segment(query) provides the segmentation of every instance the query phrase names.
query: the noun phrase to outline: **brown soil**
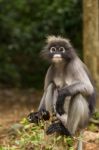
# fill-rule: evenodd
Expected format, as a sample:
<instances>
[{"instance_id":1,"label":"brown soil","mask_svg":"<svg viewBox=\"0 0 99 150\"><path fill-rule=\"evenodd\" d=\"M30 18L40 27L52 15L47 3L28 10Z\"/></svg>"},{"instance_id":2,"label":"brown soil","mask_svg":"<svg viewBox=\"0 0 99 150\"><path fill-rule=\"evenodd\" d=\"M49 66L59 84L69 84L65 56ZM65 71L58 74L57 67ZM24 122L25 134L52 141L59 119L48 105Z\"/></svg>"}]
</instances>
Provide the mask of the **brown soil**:
<instances>
[{"instance_id":1,"label":"brown soil","mask_svg":"<svg viewBox=\"0 0 99 150\"><path fill-rule=\"evenodd\" d=\"M12 125L19 122L22 118L27 116L30 112L31 111L36 108L39 103L40 97L41 97L41 93L40 92L38 93L32 89L28 90L11 89L2 89L4 90L0 90L0 145L4 144L5 145L4 143L7 142L4 140L8 140L6 138L6 136L8 132L7 132L8 130L11 126Z\"/></svg>"}]
</instances>

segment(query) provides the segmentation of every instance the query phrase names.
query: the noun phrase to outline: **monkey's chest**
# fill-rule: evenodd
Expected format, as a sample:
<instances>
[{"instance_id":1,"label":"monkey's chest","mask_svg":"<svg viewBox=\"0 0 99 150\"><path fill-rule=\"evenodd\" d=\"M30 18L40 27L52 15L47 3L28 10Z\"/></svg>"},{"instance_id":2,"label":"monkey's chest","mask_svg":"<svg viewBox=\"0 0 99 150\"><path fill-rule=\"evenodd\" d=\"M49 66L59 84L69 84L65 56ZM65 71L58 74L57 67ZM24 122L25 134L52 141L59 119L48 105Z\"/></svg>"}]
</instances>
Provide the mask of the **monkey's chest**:
<instances>
[{"instance_id":1,"label":"monkey's chest","mask_svg":"<svg viewBox=\"0 0 99 150\"><path fill-rule=\"evenodd\" d=\"M54 81L55 85L59 87L63 87L64 83L60 78L55 78Z\"/></svg>"},{"instance_id":2,"label":"monkey's chest","mask_svg":"<svg viewBox=\"0 0 99 150\"><path fill-rule=\"evenodd\" d=\"M56 86L61 88L62 87L65 85L65 80L63 75L61 74L56 75L58 76L54 76L54 82Z\"/></svg>"},{"instance_id":3,"label":"monkey's chest","mask_svg":"<svg viewBox=\"0 0 99 150\"><path fill-rule=\"evenodd\" d=\"M67 85L71 85L72 84L72 80L71 75L64 76L63 74L56 74L58 75L54 76L54 82L56 86L61 88Z\"/></svg>"}]
</instances>

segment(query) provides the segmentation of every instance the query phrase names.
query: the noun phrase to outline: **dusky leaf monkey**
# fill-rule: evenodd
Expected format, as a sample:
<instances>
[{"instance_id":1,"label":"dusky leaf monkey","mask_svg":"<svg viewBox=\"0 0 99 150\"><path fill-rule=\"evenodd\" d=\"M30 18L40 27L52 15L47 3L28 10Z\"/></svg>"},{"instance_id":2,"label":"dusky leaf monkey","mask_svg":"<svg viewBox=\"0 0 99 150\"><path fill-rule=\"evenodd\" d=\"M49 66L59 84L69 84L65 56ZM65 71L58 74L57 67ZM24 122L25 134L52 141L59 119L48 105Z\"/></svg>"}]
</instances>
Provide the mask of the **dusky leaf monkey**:
<instances>
[{"instance_id":1,"label":"dusky leaf monkey","mask_svg":"<svg viewBox=\"0 0 99 150\"><path fill-rule=\"evenodd\" d=\"M63 38L59 36L49 36L47 39L47 43L43 50L41 51L43 57L47 60L51 62L51 64L49 68L48 69L45 79L44 89L44 93L42 98L37 112L31 113L29 114L28 118L30 122L39 122L40 118L45 120L49 119L49 114L54 113L55 113L56 117L57 117L58 121L51 124L48 128L46 132L48 134L52 134L53 132L57 132L67 136L74 135L77 129L80 128L84 128L87 124L92 113L93 113L95 105L95 91L91 78L90 74L86 66L80 59L77 55L73 47L69 41L68 39Z\"/></svg>"}]
</instances>

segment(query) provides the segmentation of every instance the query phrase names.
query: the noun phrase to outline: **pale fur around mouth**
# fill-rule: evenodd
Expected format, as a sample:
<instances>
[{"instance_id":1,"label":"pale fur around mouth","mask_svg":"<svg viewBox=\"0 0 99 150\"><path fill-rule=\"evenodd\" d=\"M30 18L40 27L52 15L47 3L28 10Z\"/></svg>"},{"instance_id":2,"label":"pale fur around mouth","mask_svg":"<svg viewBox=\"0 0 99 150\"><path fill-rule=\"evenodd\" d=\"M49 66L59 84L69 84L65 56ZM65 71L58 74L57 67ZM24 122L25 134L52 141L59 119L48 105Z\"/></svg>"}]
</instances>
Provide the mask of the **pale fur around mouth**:
<instances>
[{"instance_id":1,"label":"pale fur around mouth","mask_svg":"<svg viewBox=\"0 0 99 150\"><path fill-rule=\"evenodd\" d=\"M53 62L58 62L63 60L60 54L55 54L52 59Z\"/></svg>"},{"instance_id":2,"label":"pale fur around mouth","mask_svg":"<svg viewBox=\"0 0 99 150\"><path fill-rule=\"evenodd\" d=\"M60 57L60 58L58 57L56 57L51 60L54 62L59 62L64 60Z\"/></svg>"}]
</instances>

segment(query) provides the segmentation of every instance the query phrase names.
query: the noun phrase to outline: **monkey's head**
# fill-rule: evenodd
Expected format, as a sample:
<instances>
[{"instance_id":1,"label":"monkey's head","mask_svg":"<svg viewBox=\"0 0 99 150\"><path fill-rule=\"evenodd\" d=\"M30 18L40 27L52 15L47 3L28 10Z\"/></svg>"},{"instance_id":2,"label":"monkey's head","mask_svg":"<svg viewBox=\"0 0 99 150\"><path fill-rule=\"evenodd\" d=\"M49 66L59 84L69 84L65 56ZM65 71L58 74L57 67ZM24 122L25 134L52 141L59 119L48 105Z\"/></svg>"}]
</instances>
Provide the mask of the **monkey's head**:
<instances>
[{"instance_id":1,"label":"monkey's head","mask_svg":"<svg viewBox=\"0 0 99 150\"><path fill-rule=\"evenodd\" d=\"M58 37L54 36L48 36L47 41L47 43L45 47L44 46L44 50L42 50L42 56L46 59L52 61L50 62L59 63L65 61L69 62L75 55L75 52L71 44L70 44L69 40L63 38L59 36Z\"/></svg>"}]
</instances>

